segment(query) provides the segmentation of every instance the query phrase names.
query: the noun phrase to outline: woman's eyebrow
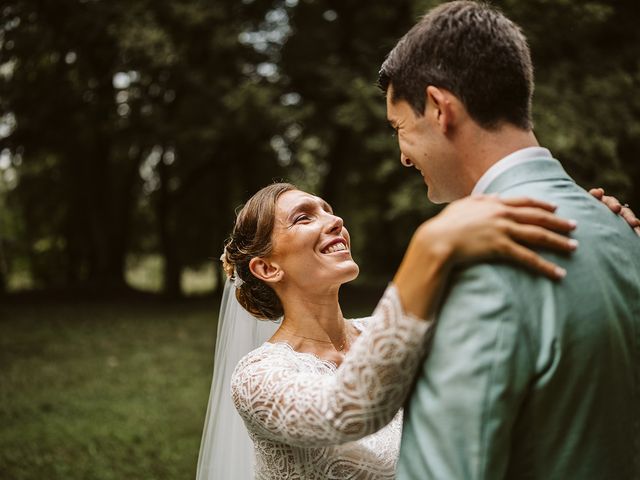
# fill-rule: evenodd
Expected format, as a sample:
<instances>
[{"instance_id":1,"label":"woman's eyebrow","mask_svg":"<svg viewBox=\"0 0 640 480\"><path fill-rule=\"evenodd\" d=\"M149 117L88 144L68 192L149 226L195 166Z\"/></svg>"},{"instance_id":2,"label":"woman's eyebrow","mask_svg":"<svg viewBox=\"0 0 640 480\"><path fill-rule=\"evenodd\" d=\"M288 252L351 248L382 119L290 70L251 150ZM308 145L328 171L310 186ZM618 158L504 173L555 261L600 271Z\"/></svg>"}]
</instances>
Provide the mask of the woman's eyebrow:
<instances>
[{"instance_id":1,"label":"woman's eyebrow","mask_svg":"<svg viewBox=\"0 0 640 480\"><path fill-rule=\"evenodd\" d=\"M292 218L295 214L301 211L307 211L312 210L312 209L317 207L316 202L314 202L310 200L304 200L294 206L290 212L288 216L288 218Z\"/></svg>"},{"instance_id":2,"label":"woman's eyebrow","mask_svg":"<svg viewBox=\"0 0 640 480\"><path fill-rule=\"evenodd\" d=\"M330 213L333 213L333 210L330 204L322 199L319 198L315 199L306 199L295 205L287 217L290 219L296 214L301 211L310 211L316 208L320 208Z\"/></svg>"}]
</instances>

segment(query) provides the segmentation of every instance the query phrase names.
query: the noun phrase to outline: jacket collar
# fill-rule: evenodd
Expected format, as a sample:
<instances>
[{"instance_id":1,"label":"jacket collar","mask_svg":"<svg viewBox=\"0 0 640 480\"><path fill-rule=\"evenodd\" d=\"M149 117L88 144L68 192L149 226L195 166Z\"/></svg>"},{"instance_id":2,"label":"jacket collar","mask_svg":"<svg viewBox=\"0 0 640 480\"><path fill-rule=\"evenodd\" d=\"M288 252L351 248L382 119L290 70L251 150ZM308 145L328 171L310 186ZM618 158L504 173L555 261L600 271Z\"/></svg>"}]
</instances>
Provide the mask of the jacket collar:
<instances>
[{"instance_id":1,"label":"jacket collar","mask_svg":"<svg viewBox=\"0 0 640 480\"><path fill-rule=\"evenodd\" d=\"M499 193L521 184L543 181L556 180L561 180L570 182L574 182L572 178L568 175L558 160L551 158L546 158L542 159L529 161L513 167L505 171L491 182L486 188L485 193L489 194L494 193Z\"/></svg>"}]
</instances>

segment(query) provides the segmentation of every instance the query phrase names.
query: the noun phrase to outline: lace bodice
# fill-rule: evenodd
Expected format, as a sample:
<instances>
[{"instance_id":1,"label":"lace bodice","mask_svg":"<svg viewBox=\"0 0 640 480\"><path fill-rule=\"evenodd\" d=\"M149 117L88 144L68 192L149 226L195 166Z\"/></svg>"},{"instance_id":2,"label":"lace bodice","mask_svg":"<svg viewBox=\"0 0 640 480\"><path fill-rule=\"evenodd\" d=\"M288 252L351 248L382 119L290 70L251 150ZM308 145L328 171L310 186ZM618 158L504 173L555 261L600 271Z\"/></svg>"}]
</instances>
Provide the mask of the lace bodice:
<instances>
[{"instance_id":1,"label":"lace bodice","mask_svg":"<svg viewBox=\"0 0 640 480\"><path fill-rule=\"evenodd\" d=\"M285 343L266 343L243 358L235 369L231 384L233 400L253 440L256 454L256 478L261 480L292 479L393 479L398 453L401 429L401 407L406 397L425 346L424 336L431 323L404 315L395 287L389 286L372 317L354 323L362 332L338 367L311 354L297 352Z\"/></svg>"}]
</instances>

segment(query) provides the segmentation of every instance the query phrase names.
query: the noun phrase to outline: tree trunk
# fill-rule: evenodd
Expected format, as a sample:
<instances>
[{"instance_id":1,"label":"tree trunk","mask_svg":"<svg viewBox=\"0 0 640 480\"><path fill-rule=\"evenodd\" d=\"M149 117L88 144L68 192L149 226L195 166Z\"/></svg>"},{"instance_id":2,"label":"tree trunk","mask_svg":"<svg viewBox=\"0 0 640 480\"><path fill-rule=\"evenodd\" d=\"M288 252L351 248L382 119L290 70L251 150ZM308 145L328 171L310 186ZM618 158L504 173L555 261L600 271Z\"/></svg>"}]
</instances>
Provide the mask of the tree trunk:
<instances>
[{"instance_id":1,"label":"tree trunk","mask_svg":"<svg viewBox=\"0 0 640 480\"><path fill-rule=\"evenodd\" d=\"M172 198L168 189L168 184L169 176L167 166L162 159L158 164L158 171L160 179L160 185L158 193L158 199L156 203L156 215L158 224L160 244L162 255L164 260L163 277L163 293L168 296L174 298L182 297L181 279L182 267L179 258L174 228L174 224L171 217L174 209L171 203Z\"/></svg>"},{"instance_id":2,"label":"tree trunk","mask_svg":"<svg viewBox=\"0 0 640 480\"><path fill-rule=\"evenodd\" d=\"M86 283L90 288L103 288L111 290L121 290L126 288L125 272L127 248L129 244L139 165L142 157L142 153L125 160L112 158L113 153L106 147L110 140L105 137L101 143L96 142L97 147L92 157L92 164L84 166L84 178L81 183L79 197L85 199L84 205L77 212L85 222L70 218L69 235L76 240L71 245L81 246L76 243L84 237L89 245L84 245L85 255L79 255L74 251L69 251L70 277ZM88 276L84 278L77 273L78 267L88 266Z\"/></svg>"},{"instance_id":3,"label":"tree trunk","mask_svg":"<svg viewBox=\"0 0 640 480\"><path fill-rule=\"evenodd\" d=\"M0 295L4 294L7 290L8 276L8 268L4 251L3 240L0 236Z\"/></svg>"}]
</instances>

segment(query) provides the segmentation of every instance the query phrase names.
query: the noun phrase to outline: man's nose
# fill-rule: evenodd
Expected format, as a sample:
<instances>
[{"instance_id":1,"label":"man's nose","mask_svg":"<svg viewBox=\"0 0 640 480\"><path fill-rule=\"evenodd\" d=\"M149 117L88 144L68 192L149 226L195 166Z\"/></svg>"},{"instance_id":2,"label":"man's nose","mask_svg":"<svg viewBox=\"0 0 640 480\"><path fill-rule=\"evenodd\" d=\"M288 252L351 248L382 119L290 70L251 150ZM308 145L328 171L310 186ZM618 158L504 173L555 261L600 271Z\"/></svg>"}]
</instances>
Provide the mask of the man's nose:
<instances>
[{"instance_id":1,"label":"man's nose","mask_svg":"<svg viewBox=\"0 0 640 480\"><path fill-rule=\"evenodd\" d=\"M401 153L401 164L406 167L410 167L414 165L413 164L411 160L403 153Z\"/></svg>"}]
</instances>

